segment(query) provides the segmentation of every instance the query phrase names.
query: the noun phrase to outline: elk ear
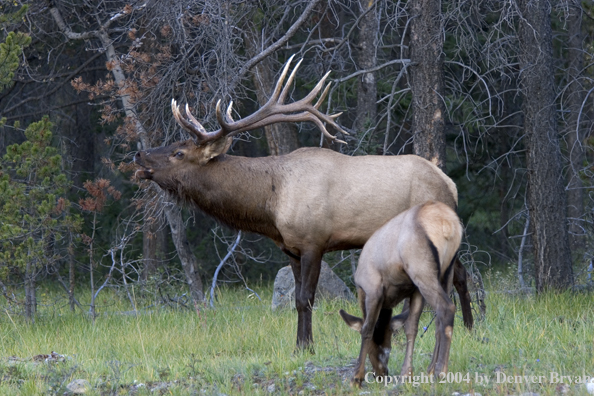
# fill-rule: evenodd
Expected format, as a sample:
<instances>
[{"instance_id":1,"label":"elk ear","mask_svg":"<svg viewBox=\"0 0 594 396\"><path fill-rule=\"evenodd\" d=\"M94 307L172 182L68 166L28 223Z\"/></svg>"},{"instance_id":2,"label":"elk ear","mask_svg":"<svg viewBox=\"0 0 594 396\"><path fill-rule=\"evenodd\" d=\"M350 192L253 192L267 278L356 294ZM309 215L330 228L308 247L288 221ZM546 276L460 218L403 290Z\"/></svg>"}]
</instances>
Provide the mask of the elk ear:
<instances>
[{"instance_id":1,"label":"elk ear","mask_svg":"<svg viewBox=\"0 0 594 396\"><path fill-rule=\"evenodd\" d=\"M200 160L200 165L204 165L213 158L222 154L225 154L229 149L231 145L232 141L232 137L223 136L223 137L206 143L203 147L202 154Z\"/></svg>"},{"instance_id":2,"label":"elk ear","mask_svg":"<svg viewBox=\"0 0 594 396\"><path fill-rule=\"evenodd\" d=\"M339 312L342 318L349 327L354 330L360 332L363 324L363 319L349 314L343 310L341 309Z\"/></svg>"}]
</instances>

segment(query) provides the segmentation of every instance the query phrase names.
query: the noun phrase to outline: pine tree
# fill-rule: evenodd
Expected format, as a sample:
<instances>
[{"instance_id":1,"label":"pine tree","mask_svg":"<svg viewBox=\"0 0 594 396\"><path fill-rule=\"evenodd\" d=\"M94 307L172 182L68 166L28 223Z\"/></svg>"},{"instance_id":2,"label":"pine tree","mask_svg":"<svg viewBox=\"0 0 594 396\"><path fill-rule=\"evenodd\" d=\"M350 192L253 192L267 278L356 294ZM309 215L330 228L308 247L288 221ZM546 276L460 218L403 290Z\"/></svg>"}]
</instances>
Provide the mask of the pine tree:
<instances>
[{"instance_id":1,"label":"pine tree","mask_svg":"<svg viewBox=\"0 0 594 396\"><path fill-rule=\"evenodd\" d=\"M33 320L36 308L35 280L42 269L55 263L60 257L60 247L68 241L67 235L80 227L80 217L70 215L68 209L71 203L64 197L71 185L62 169L62 159L56 148L51 146L52 134L51 129L52 125L47 116L40 121L30 124L25 131L26 142L9 146L6 153L0 162L0 257L0 279L17 280L25 285L25 313L28 320Z\"/></svg>"},{"instance_id":2,"label":"pine tree","mask_svg":"<svg viewBox=\"0 0 594 396\"><path fill-rule=\"evenodd\" d=\"M19 66L20 56L24 47L28 46L31 41L31 37L21 32L16 32L10 31L3 42L0 45L0 92L12 85L13 81L14 73ZM19 11L11 14L0 14L0 27L3 28L7 25L16 21L23 17L27 10L27 6L23 6Z\"/></svg>"}]
</instances>

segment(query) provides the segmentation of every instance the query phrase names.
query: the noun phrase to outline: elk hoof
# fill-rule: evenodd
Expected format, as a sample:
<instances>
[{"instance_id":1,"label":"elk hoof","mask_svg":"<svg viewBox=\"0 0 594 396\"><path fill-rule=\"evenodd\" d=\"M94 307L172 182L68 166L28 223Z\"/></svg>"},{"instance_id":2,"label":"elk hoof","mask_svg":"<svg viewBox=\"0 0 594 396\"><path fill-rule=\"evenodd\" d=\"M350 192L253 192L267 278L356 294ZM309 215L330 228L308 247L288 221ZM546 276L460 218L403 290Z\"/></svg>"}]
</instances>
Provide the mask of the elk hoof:
<instances>
[{"instance_id":1,"label":"elk hoof","mask_svg":"<svg viewBox=\"0 0 594 396\"><path fill-rule=\"evenodd\" d=\"M412 367L410 368L401 370L400 376L403 377L412 377L413 375L413 371Z\"/></svg>"},{"instance_id":2,"label":"elk hoof","mask_svg":"<svg viewBox=\"0 0 594 396\"><path fill-rule=\"evenodd\" d=\"M315 349L313 343L304 344L300 343L297 343L297 345L293 353L294 356L298 356L302 354L308 353L312 355L315 355Z\"/></svg>"},{"instance_id":3,"label":"elk hoof","mask_svg":"<svg viewBox=\"0 0 594 396\"><path fill-rule=\"evenodd\" d=\"M352 379L350 383L351 387L355 388L360 389L362 385L362 379L360 378L356 378L356 377Z\"/></svg>"}]
</instances>

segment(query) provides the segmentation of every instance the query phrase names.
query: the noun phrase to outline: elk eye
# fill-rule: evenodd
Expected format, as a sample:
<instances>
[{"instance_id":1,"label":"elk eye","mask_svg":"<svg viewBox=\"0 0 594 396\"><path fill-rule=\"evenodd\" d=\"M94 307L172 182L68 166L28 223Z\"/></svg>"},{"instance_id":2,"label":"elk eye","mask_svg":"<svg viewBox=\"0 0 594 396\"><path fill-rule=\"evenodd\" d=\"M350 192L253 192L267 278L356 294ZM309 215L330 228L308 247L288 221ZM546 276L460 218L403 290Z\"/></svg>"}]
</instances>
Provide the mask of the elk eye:
<instances>
[{"instance_id":1,"label":"elk eye","mask_svg":"<svg viewBox=\"0 0 594 396\"><path fill-rule=\"evenodd\" d=\"M176 154L175 152L175 157L179 159L183 158L184 154L183 152L179 151Z\"/></svg>"}]
</instances>

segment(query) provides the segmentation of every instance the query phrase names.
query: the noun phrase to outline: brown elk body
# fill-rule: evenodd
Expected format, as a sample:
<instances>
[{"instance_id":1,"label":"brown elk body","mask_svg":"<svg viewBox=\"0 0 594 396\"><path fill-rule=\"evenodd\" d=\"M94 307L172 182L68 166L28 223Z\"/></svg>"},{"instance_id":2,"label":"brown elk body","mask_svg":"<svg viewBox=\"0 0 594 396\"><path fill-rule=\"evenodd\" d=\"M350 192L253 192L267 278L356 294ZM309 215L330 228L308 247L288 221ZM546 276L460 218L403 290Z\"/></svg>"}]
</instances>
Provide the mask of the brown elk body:
<instances>
[{"instance_id":1,"label":"brown elk body","mask_svg":"<svg viewBox=\"0 0 594 396\"><path fill-rule=\"evenodd\" d=\"M446 373L454 321L455 306L449 297L453 278L453 266L462 236L462 227L456 213L448 206L440 202L428 202L409 209L391 220L374 233L363 248L356 273L355 278L363 319L351 315L340 309L340 314L348 325L361 333L361 348L352 383L360 386L365 374L365 361L368 354L376 375L387 376L392 333L404 324L407 341L405 357L401 372L401 376L411 376L413 371L412 360L415 339L417 334L419 319L425 299L436 313L436 343L431 363L428 369L429 374ZM410 298L410 310L392 318L392 308L406 298Z\"/></svg>"},{"instance_id":2,"label":"brown elk body","mask_svg":"<svg viewBox=\"0 0 594 396\"><path fill-rule=\"evenodd\" d=\"M311 313L323 255L327 251L360 248L375 231L393 217L414 205L431 200L442 201L452 208L458 206L456 185L435 164L416 156L346 156L330 150L318 148L302 148L287 155L258 158L250 158L227 155L232 134L281 121L313 121L327 137L335 138L327 132L321 121L340 130L333 120L338 115L324 115L317 110L329 87L325 89L316 105L309 104L322 88L325 77L305 99L289 104L282 104L297 68L293 71L285 88L280 92L289 64L289 60L269 102L256 113L236 122L230 121L230 110L225 117L217 104L217 117L222 128L208 134L187 109L184 118L173 101L173 112L179 124L194 135L196 139L136 153L135 161L141 168L136 172L137 178L151 180L182 201L193 204L209 215L234 228L257 233L269 237L289 256L295 279L295 293L298 316L297 346L303 348L312 343ZM461 301L468 309L464 316L472 322L464 268L460 265L459 278Z\"/></svg>"}]
</instances>

